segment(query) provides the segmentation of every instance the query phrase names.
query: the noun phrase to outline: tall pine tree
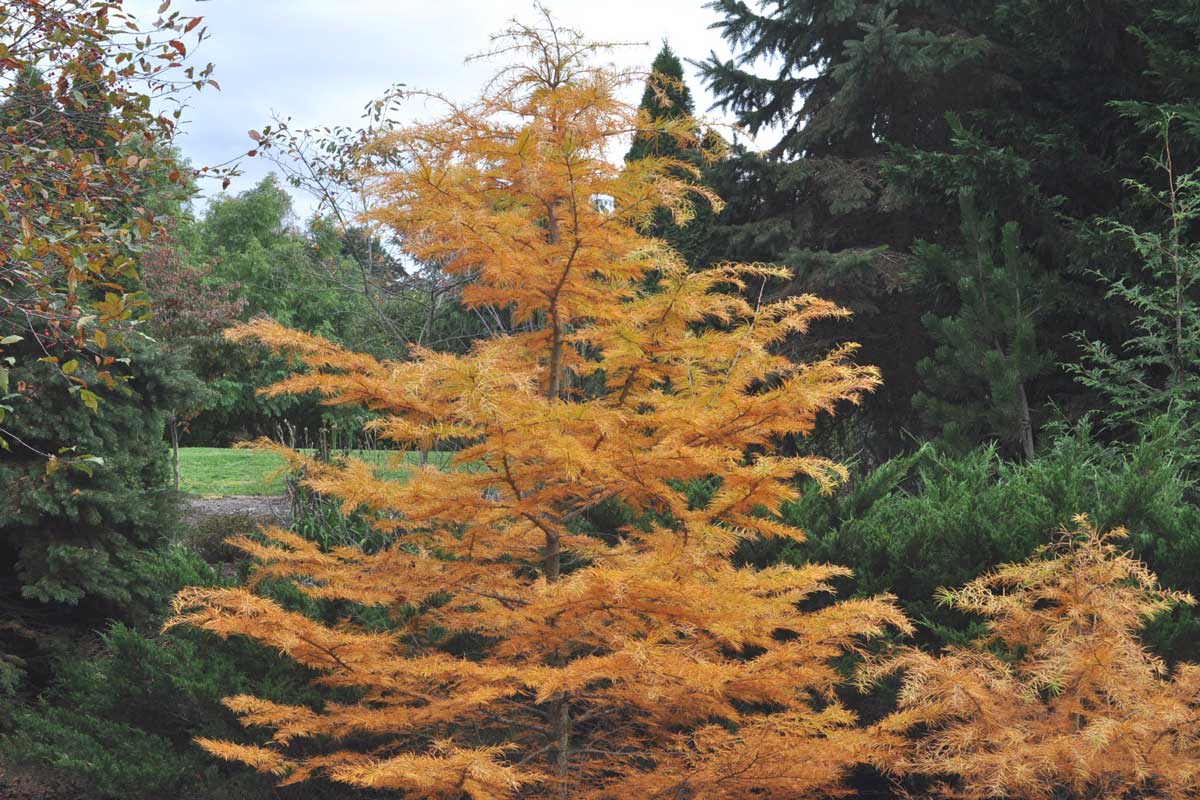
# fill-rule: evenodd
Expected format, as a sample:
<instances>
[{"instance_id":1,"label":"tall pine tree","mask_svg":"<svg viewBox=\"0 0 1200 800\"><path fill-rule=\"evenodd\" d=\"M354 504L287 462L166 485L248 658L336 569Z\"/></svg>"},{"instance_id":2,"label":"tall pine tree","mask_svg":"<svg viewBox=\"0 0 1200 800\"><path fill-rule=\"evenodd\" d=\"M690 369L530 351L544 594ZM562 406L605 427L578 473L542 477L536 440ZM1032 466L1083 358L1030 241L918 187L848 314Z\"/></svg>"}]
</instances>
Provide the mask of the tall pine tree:
<instances>
[{"instance_id":1,"label":"tall pine tree","mask_svg":"<svg viewBox=\"0 0 1200 800\"><path fill-rule=\"evenodd\" d=\"M1031 460L1035 454L1029 384L1052 364L1052 357L1039 349L1036 329L1051 294L1046 280L1037 274L1035 262L1022 250L1019 225L1010 222L1001 227L997 242L995 217L979 213L973 189L960 191L963 245L958 251L921 241L915 249L917 269L925 275L924 285L935 291L949 291L955 309L945 317L930 311L923 320L937 346L933 355L918 364L926 389L914 399L917 407L946 439L963 449L980 440L997 439Z\"/></svg>"}]
</instances>

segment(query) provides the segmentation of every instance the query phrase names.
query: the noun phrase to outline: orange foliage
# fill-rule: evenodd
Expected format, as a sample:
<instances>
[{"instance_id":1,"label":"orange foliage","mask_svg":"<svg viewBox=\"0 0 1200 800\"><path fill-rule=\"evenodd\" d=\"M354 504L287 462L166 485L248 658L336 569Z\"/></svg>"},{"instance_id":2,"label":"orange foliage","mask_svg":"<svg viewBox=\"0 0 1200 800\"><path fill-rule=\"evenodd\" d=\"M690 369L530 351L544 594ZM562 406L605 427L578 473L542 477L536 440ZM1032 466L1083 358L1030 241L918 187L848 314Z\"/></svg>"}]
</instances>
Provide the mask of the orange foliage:
<instances>
[{"instance_id":1,"label":"orange foliage","mask_svg":"<svg viewBox=\"0 0 1200 800\"><path fill-rule=\"evenodd\" d=\"M616 141L651 125L669 135L695 136L696 125L648 120L618 98L632 76L591 62L595 48L547 19L547 27L517 26L498 39L500 51L526 59L498 76L486 98L378 143L405 155L408 169L370 175L379 202L372 218L397 232L409 254L473 279L463 296L469 307L494 307L513 327L462 356L418 351L410 362L382 362L264 320L232 333L297 357L308 369L269 389L272 394L320 392L329 403L363 405L379 413L372 426L383 437L406 447L458 446L451 469L423 467L403 483L381 479L365 464L306 464L312 488L373 512L379 529L395 534L395 545L370 554L354 548L328 550L280 529L236 542L258 560L257 577L298 578L308 596L387 609L393 626L386 631L321 624L245 589L192 589L178 596L176 620L226 636L247 635L321 672L320 684L354 693L358 701L313 708L282 706L246 696L227 701L246 723L275 730L267 747L203 741L214 754L300 781L318 773L355 786L398 789L413 798L611 797L797 798L836 791L848 767L880 758L891 739L862 726L836 701L833 659L906 620L886 597L800 608L846 570L826 565L739 569L730 557L744 539L802 536L771 512L796 497L795 478L808 475L829 488L844 472L825 458L770 455L777 437L810 432L816 416L877 386L877 372L851 363L852 345L811 363L795 364L772 352L776 344L844 311L812 296L749 303L781 271L758 265L727 265L693 274L665 244L637 233L654 208L664 206L684 220L703 191L678 178L693 167L660 157L618 167L608 157ZM596 530L589 513L618 503L636 521L617 530ZM720 486L702 508L689 503L684 483L717 476ZM291 743L321 737L344 748L314 758Z\"/></svg>"},{"instance_id":2,"label":"orange foliage","mask_svg":"<svg viewBox=\"0 0 1200 800\"><path fill-rule=\"evenodd\" d=\"M1160 588L1154 575L1116 545L1126 534L1122 528L1101 535L1085 517L1077 517L1075 530L1064 531L1060 541L1025 563L1005 566L945 595L946 602L989 619L989 635L971 648L956 648L939 657L911 649L875 668L875 676L896 669L904 672L899 711L883 724L894 732L921 731L913 749L893 765L898 771L949 780L937 793L953 797L1046 800L1053 798L1195 797L1200 786L1200 667L1183 663L1172 671L1143 648L1135 634L1146 622L1179 603L1193 604L1192 597Z\"/></svg>"}]
</instances>

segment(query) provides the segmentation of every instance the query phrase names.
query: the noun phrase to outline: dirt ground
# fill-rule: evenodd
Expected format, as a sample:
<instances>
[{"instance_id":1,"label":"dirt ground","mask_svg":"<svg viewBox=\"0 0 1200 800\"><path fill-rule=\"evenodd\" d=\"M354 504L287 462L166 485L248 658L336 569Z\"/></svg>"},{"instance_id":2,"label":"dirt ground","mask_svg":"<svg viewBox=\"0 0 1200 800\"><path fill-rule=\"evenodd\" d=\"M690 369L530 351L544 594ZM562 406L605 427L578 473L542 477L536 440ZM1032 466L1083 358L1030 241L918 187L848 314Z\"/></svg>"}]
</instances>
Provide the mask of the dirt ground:
<instances>
[{"instance_id":1,"label":"dirt ground","mask_svg":"<svg viewBox=\"0 0 1200 800\"><path fill-rule=\"evenodd\" d=\"M4 800L86 800L94 796L86 791L78 780L47 768L25 767L16 767L5 764L0 758L0 797Z\"/></svg>"},{"instance_id":2,"label":"dirt ground","mask_svg":"<svg viewBox=\"0 0 1200 800\"><path fill-rule=\"evenodd\" d=\"M236 562L244 559L244 555L226 543L230 537L254 533L264 526L288 527L292 523L290 504L286 495L272 496L230 496L205 498L192 496L184 498L183 543L187 544L224 577L230 577L236 573ZM0 800L5 799L0 792Z\"/></svg>"}]
</instances>

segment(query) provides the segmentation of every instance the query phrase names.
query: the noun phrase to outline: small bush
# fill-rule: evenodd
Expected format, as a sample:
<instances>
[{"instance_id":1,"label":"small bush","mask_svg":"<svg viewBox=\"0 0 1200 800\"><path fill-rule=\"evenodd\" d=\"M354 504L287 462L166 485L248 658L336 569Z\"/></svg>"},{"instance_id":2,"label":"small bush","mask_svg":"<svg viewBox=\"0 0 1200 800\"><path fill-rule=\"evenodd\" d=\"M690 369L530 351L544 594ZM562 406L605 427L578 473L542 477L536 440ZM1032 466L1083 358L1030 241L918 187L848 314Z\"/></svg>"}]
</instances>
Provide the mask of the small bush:
<instances>
[{"instance_id":1,"label":"small bush","mask_svg":"<svg viewBox=\"0 0 1200 800\"><path fill-rule=\"evenodd\" d=\"M1129 447L1098 444L1087 425L1058 432L1043 453L1031 463L1012 463L1001 458L988 446L961 457L946 456L930 446L887 463L833 498L809 492L803 501L785 508L786 520L808 531L808 542L773 551L752 553L748 557L764 562L778 557L793 564L816 559L850 566L854 571L853 589L864 596L888 591L896 594L928 643L965 642L975 631L976 620L935 601L938 588L963 584L1000 564L1023 561L1075 515L1087 510L1100 528L1125 527L1130 531L1129 547L1171 588L1195 592L1200 588L1200 510L1194 485L1168 455L1173 447L1158 434ZM1190 609L1183 609L1157 620L1146 637L1170 660L1200 657L1200 622Z\"/></svg>"},{"instance_id":2,"label":"small bush","mask_svg":"<svg viewBox=\"0 0 1200 800\"><path fill-rule=\"evenodd\" d=\"M240 726L220 701L228 696L249 691L284 702L314 702L309 673L292 662L245 639L223 640L191 629L157 634L169 600L182 585L220 585L223 579L188 546L177 544L141 552L130 568L147 609L133 624L113 623L97 639L71 638L61 633L42 647L53 651L48 686L26 704L11 704L0 713L0 748L6 763L49 769L88 788L98 800L261 800L290 796L276 789L270 777L214 761L193 743L194 736L231 736ZM305 799L326 797L319 791Z\"/></svg>"}]
</instances>

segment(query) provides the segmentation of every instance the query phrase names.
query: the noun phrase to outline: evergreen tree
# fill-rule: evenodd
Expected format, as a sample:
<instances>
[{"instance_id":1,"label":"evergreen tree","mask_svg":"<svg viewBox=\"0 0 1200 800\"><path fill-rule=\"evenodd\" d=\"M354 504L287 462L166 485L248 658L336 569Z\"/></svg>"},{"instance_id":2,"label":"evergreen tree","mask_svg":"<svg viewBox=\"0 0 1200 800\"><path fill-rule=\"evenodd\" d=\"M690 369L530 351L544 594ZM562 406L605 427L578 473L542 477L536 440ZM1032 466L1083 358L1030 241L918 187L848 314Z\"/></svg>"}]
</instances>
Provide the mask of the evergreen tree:
<instances>
[{"instance_id":1,"label":"evergreen tree","mask_svg":"<svg viewBox=\"0 0 1200 800\"><path fill-rule=\"evenodd\" d=\"M920 318L932 309L931 300L900 281L916 241L948 245L958 236L956 193L969 186L1003 219L1019 223L1028 253L1046 273L1062 277L1078 301L1041 317L1036 336L1052 344L1076 329L1111 335L1112 322L1085 270L1096 269L1115 280L1137 268L1135 260L1102 244L1087 232L1093 217L1120 215L1123 177L1149 178L1141 159L1141 135L1121 113L1121 103L1187 105L1200 94L1200 73L1188 66L1196 29L1193 4L1186 0L1161 4L1116 0L1089 7L1084 25L1070 4L1028 0L999 4L922 0L758 3L715 0L722 32L738 53L732 61L712 57L701 66L720 106L734 113L751 132L782 130L782 138L760 165L744 158L727 183L714 183L729 202L719 239L759 241L762 259L787 264L809 286L834 285L822 292L857 312L850 334L863 343L865 356L883 368L886 389L868 403L875 441L902 447L897 429L921 430L909 401L920 382L915 366L936 344L921 334ZM1080 392L1065 375L1048 374L1032 388L1032 407L1049 398L1070 405Z\"/></svg>"},{"instance_id":2,"label":"evergreen tree","mask_svg":"<svg viewBox=\"0 0 1200 800\"><path fill-rule=\"evenodd\" d=\"M791 564L815 561L842 564L854 569L853 590L864 595L892 592L911 619L920 621L917 644L933 649L964 643L980 632L980 620L937 602L938 587L963 584L1006 562L1025 560L1047 541L1046 535L1086 506L1100 527L1126 527L1131 532L1128 547L1173 589L1200 592L1200 511L1195 482L1182 473L1178 453L1189 444L1187 436L1161 425L1130 446L1102 442L1093 427L1085 423L1069 429L1051 429L1042 436L1037 459L1017 462L1001 457L995 445L982 446L964 455L946 453L932 443L870 471L857 472L847 487L831 497L807 491L800 502L785 507L784 518L809 534L804 543L773 548L766 542L746 554L764 566L780 556ZM1191 608L1157 620L1145 637L1168 661L1200 660L1200 620Z\"/></svg>"},{"instance_id":3,"label":"evergreen tree","mask_svg":"<svg viewBox=\"0 0 1200 800\"><path fill-rule=\"evenodd\" d=\"M652 63L638 111L643 118L643 126L635 135L625 159L629 162L655 157L670 158L688 165L702 176L707 172L710 161L724 149L724 143L713 131L689 143L682 143L679 138L660 130L660 124L693 119L694 103L684 75L682 62L665 42ZM718 213L708 204L700 204L686 225L677 224L666 209L658 209L645 227L645 234L665 239L691 266L704 267L711 263L711 230Z\"/></svg>"},{"instance_id":4,"label":"evergreen tree","mask_svg":"<svg viewBox=\"0 0 1200 800\"><path fill-rule=\"evenodd\" d=\"M659 155L677 158L691 150L679 142L678 138L669 136L654 129L653 123L657 121L691 119L694 115L694 102L685 78L681 61L665 42L653 61L638 110L640 114L645 115L647 124L636 133L626 158L628 162Z\"/></svg>"},{"instance_id":5,"label":"evergreen tree","mask_svg":"<svg viewBox=\"0 0 1200 800\"><path fill-rule=\"evenodd\" d=\"M1111 219L1101 223L1109 237L1130 247L1144 267L1141 275L1106 281L1108 299L1118 300L1136 312L1129 338L1113 348L1101 341L1079 337L1084 350L1083 361L1068 366L1080 382L1108 400L1112 427L1143 426L1165 414L1189 427L1196 425L1200 402L1200 249L1191 232L1200 216L1200 170L1178 174L1169 131L1179 118L1172 112L1159 122L1163 145L1161 154L1151 160L1165 180L1165 188L1157 189L1137 181L1128 181L1139 202L1153 211L1166 214L1158 230L1140 230L1127 223Z\"/></svg>"},{"instance_id":6,"label":"evergreen tree","mask_svg":"<svg viewBox=\"0 0 1200 800\"><path fill-rule=\"evenodd\" d=\"M979 213L972 189L960 191L963 247L958 253L924 241L915 246L916 270L924 276L924 284L932 289L949 289L957 308L946 317L930 311L923 320L936 344L934 355L918 364L926 389L913 400L916 406L948 441L964 449L981 440L995 439L1016 449L1026 460L1034 458L1033 420L1029 400L1029 384L1052 364L1051 356L1039 349L1036 330L1040 315L1045 312L1049 291L1046 282L1037 275L1035 262L1023 251L1017 223L1004 224L997 243L995 218Z\"/></svg>"},{"instance_id":7,"label":"evergreen tree","mask_svg":"<svg viewBox=\"0 0 1200 800\"><path fill-rule=\"evenodd\" d=\"M1155 98L1119 98L1113 105L1123 115L1138 122L1143 131L1155 137L1160 136L1163 117L1172 117L1178 121L1174 145L1177 159L1195 161L1200 154L1200 97L1195 90L1200 84L1200 15L1193 0L1157 0L1150 8L1148 14L1132 30L1142 43L1147 53L1147 72L1161 86L1162 94Z\"/></svg>"},{"instance_id":8,"label":"evergreen tree","mask_svg":"<svg viewBox=\"0 0 1200 800\"><path fill-rule=\"evenodd\" d=\"M0 450L0 602L6 609L6 624L0 628L0 694L40 688L53 671L53 654L67 640L110 619L137 620L164 603L163 593L147 572L147 557L176 531L176 495L170 488L167 455L163 440L166 417L189 404L201 387L177 358L137 333L125 335L125 344L98 364L82 359L66 361L60 370L34 357L32 344L24 340L10 350L18 355L11 367L0 371L0 390L13 413L6 422L13 446ZM88 387L104 386L105 402L100 403ZM80 382L57 380L60 374Z\"/></svg>"},{"instance_id":9,"label":"evergreen tree","mask_svg":"<svg viewBox=\"0 0 1200 800\"><path fill-rule=\"evenodd\" d=\"M136 564L144 549L157 545L171 527L175 498L170 488L168 458L164 442L165 420L173 410L188 404L200 385L176 357L137 335L128 337L124 361L108 365L114 382L103 405L89 399L80 385L55 381L51 365L34 361L13 368L7 377L16 391L14 415L9 419L11 433L21 446L0 452L0 547L3 551L5 595L44 604L88 604L88 609L105 615L124 614L138 603L140 587ZM81 360L63 365L64 372L92 383L102 383L97 366Z\"/></svg>"}]
</instances>

